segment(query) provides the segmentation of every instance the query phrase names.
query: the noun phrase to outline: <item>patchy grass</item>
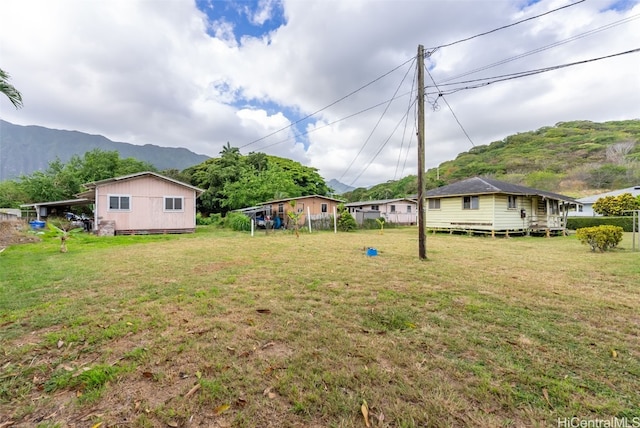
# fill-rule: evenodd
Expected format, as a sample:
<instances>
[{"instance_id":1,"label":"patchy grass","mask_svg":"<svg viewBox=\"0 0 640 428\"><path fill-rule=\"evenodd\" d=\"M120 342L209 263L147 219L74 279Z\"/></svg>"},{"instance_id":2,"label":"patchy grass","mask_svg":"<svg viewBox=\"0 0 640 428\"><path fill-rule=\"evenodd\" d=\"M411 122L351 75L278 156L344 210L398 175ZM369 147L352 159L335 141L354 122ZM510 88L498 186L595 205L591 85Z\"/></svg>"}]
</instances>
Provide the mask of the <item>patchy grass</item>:
<instances>
[{"instance_id":1,"label":"patchy grass","mask_svg":"<svg viewBox=\"0 0 640 428\"><path fill-rule=\"evenodd\" d=\"M595 255L573 237L492 239L483 237L428 235L428 261L418 261L416 229L394 229L354 233L274 234L248 235L200 227L194 235L104 237L80 236L68 242L69 253L61 254L54 240L9 247L0 256L0 425L16 427L91 426L103 421L103 426L365 427L360 407L366 399L372 427L477 426L557 426L558 419L577 417L584 420L640 417L640 252L632 252L629 234L615 251ZM366 247L376 247L379 256L366 257Z\"/></svg>"}]
</instances>

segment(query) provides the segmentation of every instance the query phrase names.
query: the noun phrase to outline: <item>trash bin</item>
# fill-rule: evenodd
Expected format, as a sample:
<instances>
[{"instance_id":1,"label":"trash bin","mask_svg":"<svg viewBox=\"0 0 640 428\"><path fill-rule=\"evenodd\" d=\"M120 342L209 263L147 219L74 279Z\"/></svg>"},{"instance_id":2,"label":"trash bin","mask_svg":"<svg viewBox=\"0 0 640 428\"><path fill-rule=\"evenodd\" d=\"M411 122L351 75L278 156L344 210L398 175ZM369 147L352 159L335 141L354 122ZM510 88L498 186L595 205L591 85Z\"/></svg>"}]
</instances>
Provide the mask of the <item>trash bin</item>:
<instances>
[{"instance_id":1,"label":"trash bin","mask_svg":"<svg viewBox=\"0 0 640 428\"><path fill-rule=\"evenodd\" d=\"M34 220L34 221L29 222L30 225L32 230L40 230L45 228L46 223L43 221Z\"/></svg>"}]
</instances>

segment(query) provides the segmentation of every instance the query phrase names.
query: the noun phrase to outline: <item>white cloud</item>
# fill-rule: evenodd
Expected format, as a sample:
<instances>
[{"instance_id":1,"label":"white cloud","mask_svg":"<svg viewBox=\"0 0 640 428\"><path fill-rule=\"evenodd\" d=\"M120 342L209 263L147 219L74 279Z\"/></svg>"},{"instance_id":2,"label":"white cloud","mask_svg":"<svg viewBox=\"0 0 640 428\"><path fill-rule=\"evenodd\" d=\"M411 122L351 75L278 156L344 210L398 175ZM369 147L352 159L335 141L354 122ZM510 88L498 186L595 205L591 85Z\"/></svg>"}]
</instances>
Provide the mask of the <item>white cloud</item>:
<instances>
[{"instance_id":1,"label":"white cloud","mask_svg":"<svg viewBox=\"0 0 640 428\"><path fill-rule=\"evenodd\" d=\"M221 19L210 23L191 1L152 2L137 0L89 2L78 0L8 0L3 3L3 24L0 28L0 66L12 75L12 82L23 94L25 108L17 110L5 99L0 100L0 117L16 124L31 124L101 134L117 141L183 147L215 157L227 141L240 148L292 123L291 110L303 115L317 111L415 56L418 44L433 47L455 41L565 5L567 1L541 1L523 9L519 0L483 0L444 2L401 0L300 1L286 0L282 4L287 23L264 37L244 37L240 46L233 35L236 23ZM491 143L513 133L522 132L568 120L601 121L640 118L640 53L447 95L446 99L475 145ZM398 93L408 92L415 72L408 65L321 113L313 121L298 124L308 134L299 137L292 128L247 147L243 151L259 150L294 159L318 168L326 180L342 177L343 181L364 186L397 178L398 172L415 173L414 112L410 112L406 130L401 120L410 105L408 96L343 121L339 120L391 98L408 72ZM439 83L465 73L524 54L639 14L640 4L625 11L607 10L612 1L594 0L501 31L437 50L428 62L431 75ZM637 18L628 22L464 77L492 76L591 58L640 47ZM427 106L427 167L433 167L472 147L442 98L436 113ZM248 14L255 25L273 19L274 1L262 0Z\"/></svg>"}]
</instances>

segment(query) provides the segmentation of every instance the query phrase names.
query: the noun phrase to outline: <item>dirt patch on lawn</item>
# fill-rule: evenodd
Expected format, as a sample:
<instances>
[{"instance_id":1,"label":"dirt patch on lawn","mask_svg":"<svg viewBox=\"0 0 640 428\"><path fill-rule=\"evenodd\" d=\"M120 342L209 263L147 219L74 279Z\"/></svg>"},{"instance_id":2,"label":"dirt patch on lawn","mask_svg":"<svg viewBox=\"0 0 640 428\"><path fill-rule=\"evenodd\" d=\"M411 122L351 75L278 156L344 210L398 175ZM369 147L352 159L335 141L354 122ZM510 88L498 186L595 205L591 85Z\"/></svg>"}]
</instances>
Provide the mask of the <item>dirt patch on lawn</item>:
<instances>
[{"instance_id":1,"label":"dirt patch on lawn","mask_svg":"<svg viewBox=\"0 0 640 428\"><path fill-rule=\"evenodd\" d=\"M37 242L41 239L35 235L28 234L28 226L26 222L12 220L14 221L0 221L0 250L12 245Z\"/></svg>"}]
</instances>

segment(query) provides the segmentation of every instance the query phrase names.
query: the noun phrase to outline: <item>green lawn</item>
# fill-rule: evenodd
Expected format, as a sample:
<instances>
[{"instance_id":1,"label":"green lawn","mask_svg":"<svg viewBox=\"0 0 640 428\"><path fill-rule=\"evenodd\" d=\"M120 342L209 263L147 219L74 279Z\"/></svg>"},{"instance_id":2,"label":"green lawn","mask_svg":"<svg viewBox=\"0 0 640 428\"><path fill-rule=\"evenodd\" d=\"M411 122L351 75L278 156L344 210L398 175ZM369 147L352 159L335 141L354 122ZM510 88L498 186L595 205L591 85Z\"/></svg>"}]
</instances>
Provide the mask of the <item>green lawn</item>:
<instances>
[{"instance_id":1,"label":"green lawn","mask_svg":"<svg viewBox=\"0 0 640 428\"><path fill-rule=\"evenodd\" d=\"M275 234L246 234L201 227L192 235L106 237L80 236L68 240L69 253L61 253L55 240L9 247L0 256L0 427L116 427L218 426L247 427L366 427L360 407L366 400L371 427L486 426L558 426L558 420L589 421L617 418L640 422L640 252L632 252L630 233L615 251L593 254L573 236L548 238L498 238L429 234L427 240L428 261L419 261L416 228L351 233ZM366 247L376 247L379 256L367 257Z\"/></svg>"}]
</instances>

